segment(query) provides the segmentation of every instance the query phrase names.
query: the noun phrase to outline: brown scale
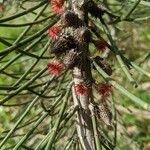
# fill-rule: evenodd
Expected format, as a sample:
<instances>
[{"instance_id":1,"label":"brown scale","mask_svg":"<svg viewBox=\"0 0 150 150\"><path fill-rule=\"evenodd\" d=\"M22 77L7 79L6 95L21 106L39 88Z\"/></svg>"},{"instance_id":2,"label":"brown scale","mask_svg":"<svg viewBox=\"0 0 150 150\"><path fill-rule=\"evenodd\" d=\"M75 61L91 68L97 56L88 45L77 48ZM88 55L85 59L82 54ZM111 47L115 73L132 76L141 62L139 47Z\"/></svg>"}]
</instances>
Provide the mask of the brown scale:
<instances>
[{"instance_id":1,"label":"brown scale","mask_svg":"<svg viewBox=\"0 0 150 150\"><path fill-rule=\"evenodd\" d=\"M63 58L63 62L66 67L66 68L71 69L76 66L78 65L80 55L79 57L80 53L79 53L74 49L71 50L67 53L66 54Z\"/></svg>"},{"instance_id":2,"label":"brown scale","mask_svg":"<svg viewBox=\"0 0 150 150\"><path fill-rule=\"evenodd\" d=\"M97 56L94 58L93 59L97 64L101 69L102 67L102 70L106 72L108 75L112 75L112 69L110 65L102 58L98 56ZM95 68L94 67L94 69L95 69Z\"/></svg>"},{"instance_id":3,"label":"brown scale","mask_svg":"<svg viewBox=\"0 0 150 150\"><path fill-rule=\"evenodd\" d=\"M81 53L79 61L79 65L78 65L81 70L82 68L82 76L84 80L84 84L85 82L86 86L90 86L92 84L93 80L90 69L91 67L90 63L92 63L88 60L87 56L88 57L87 55L89 55L88 52L82 51L88 48L85 48L89 45L87 44L92 41L92 37L90 36L92 36L90 30L86 27L81 27L77 28L74 32L74 37L76 41L77 45L78 51L79 52Z\"/></svg>"},{"instance_id":4,"label":"brown scale","mask_svg":"<svg viewBox=\"0 0 150 150\"><path fill-rule=\"evenodd\" d=\"M86 4L85 2L84 8L87 9L88 12L92 15L97 18L103 15L105 11L105 10L104 6L100 5L97 6L97 4L91 0L89 0L89 2L88 0Z\"/></svg>"},{"instance_id":5,"label":"brown scale","mask_svg":"<svg viewBox=\"0 0 150 150\"><path fill-rule=\"evenodd\" d=\"M91 34L89 30L87 30L89 29L85 27L81 27L76 29L75 30L71 28L65 28L54 42L52 45L51 52L54 53L59 56L60 55L67 52L68 51L72 49L74 49L78 48L79 45L84 45L89 42L91 41Z\"/></svg>"},{"instance_id":6,"label":"brown scale","mask_svg":"<svg viewBox=\"0 0 150 150\"><path fill-rule=\"evenodd\" d=\"M57 23L61 25L59 26L66 27L71 27L78 28L78 27L83 25L82 20L78 18L78 14L77 16L73 11L69 10L65 12L61 17L59 22Z\"/></svg>"},{"instance_id":7,"label":"brown scale","mask_svg":"<svg viewBox=\"0 0 150 150\"><path fill-rule=\"evenodd\" d=\"M68 33L63 32L63 33L60 34L56 40L57 41L53 41L55 42L53 43L51 48L51 52L56 54L58 56L62 54L67 52L68 51L72 49L75 49L76 47L76 43L73 36Z\"/></svg>"},{"instance_id":8,"label":"brown scale","mask_svg":"<svg viewBox=\"0 0 150 150\"><path fill-rule=\"evenodd\" d=\"M77 28L74 32L74 37L76 41L80 44L85 43L83 44L87 43L86 44L90 42L91 42L91 35L92 37L90 30L86 27L81 27Z\"/></svg>"},{"instance_id":9,"label":"brown scale","mask_svg":"<svg viewBox=\"0 0 150 150\"><path fill-rule=\"evenodd\" d=\"M95 114L98 118L99 119L103 121L106 125L111 125L112 117L112 115L111 111L110 111L108 106L105 100L103 100L97 105L95 105Z\"/></svg>"},{"instance_id":10,"label":"brown scale","mask_svg":"<svg viewBox=\"0 0 150 150\"><path fill-rule=\"evenodd\" d=\"M70 28L64 28L63 30L56 40L52 46L52 50L51 51L57 55L55 56L60 56L60 55L64 56L62 57L64 65L69 69L73 69L73 67L77 66L82 69L83 76L86 84L87 85L91 84L93 81L93 79L91 77L90 71L91 69L86 67L90 67L90 63L88 59L87 58L83 59L84 57L84 52L86 51L82 51L86 48L88 42L89 43L91 40L91 33L88 29L87 27L80 27L76 29ZM84 75L88 74L84 72L89 72L88 75L88 77Z\"/></svg>"}]
</instances>

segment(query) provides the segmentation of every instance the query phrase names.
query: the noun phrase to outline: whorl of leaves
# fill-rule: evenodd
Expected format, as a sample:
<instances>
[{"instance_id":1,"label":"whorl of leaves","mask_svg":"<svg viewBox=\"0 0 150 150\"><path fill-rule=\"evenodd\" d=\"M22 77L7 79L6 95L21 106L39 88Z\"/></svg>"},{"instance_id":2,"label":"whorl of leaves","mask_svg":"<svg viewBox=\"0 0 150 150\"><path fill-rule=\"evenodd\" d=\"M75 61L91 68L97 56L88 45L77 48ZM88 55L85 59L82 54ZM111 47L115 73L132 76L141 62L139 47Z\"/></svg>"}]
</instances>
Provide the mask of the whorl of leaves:
<instances>
[{"instance_id":1,"label":"whorl of leaves","mask_svg":"<svg viewBox=\"0 0 150 150\"><path fill-rule=\"evenodd\" d=\"M87 70L95 69L92 73L93 78L88 80L85 78L84 83L77 85L77 94L81 97L88 93L88 88L93 84L90 102L94 104L95 101L100 99L102 93L106 93L110 87L101 88L101 94L94 86L100 81L105 81L110 84L113 89L112 94L109 95L111 105L108 105L104 102L97 103L94 117L89 115L92 119L96 116L95 120L92 120L91 126L92 131L98 131L93 133L94 146L98 149L100 144L103 149L121 149L140 148L147 142L143 143L149 138L147 124L142 123L150 116L140 114L149 114L149 106L146 93L146 86L142 84L148 81L146 77L150 77L150 73L147 70L149 54L144 54L149 47L141 41L148 36L142 36L139 32L147 33L145 22L148 22L149 18L148 10L150 5L148 1L132 0L132 4L126 1L114 1L110 3L103 2L104 7L99 6L99 2L93 1L89 1L82 5L81 11L84 11L89 14L84 18L86 22L82 22L72 10L67 10L71 5L69 0L63 1L59 7L51 7L50 1L46 0L28 0L30 1L0 0L0 7L0 73L0 149L11 149L15 150L20 149L67 149L82 149L77 135L76 126L78 122L75 120L76 112L85 111L78 107L74 107L71 91L72 74L71 73L74 66L82 66L84 77L87 63L92 65ZM93 46L93 39L100 40L102 36L108 44L107 51L99 51L98 48ZM84 51L79 49L79 45L84 47L89 45L88 54L83 63L83 57ZM138 127L141 129L138 135L132 134L128 134L130 127ZM48 36L48 29L52 29L57 24L61 30L59 33L53 32ZM141 85L138 89L134 89L137 80ZM109 131L105 125L113 126L113 130ZM134 124L129 123L134 115ZM131 114L132 113L128 121L126 114ZM98 46L102 48L107 46L103 44ZM126 54L123 53L122 48L127 50ZM86 124L82 124L85 132ZM104 126L98 120L104 121ZM60 58L61 61L52 61ZM139 30L137 22L140 22ZM114 68L112 75L112 64ZM51 38L52 34L56 38ZM140 95L141 99L135 95ZM59 13L52 14L54 11ZM137 53L140 48L140 54ZM89 25L90 19L92 23ZM57 0L54 2L61 2ZM124 103L126 107L123 107Z\"/></svg>"}]
</instances>

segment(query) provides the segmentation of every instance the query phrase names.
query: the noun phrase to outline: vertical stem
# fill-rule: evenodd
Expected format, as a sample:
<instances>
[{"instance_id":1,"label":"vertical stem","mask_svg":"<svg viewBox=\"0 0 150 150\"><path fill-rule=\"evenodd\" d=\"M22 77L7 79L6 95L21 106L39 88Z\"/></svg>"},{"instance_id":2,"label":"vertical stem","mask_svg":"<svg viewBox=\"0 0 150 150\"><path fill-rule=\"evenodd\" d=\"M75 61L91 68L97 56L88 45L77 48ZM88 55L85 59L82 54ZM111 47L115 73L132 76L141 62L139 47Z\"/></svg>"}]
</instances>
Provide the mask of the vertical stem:
<instances>
[{"instance_id":1,"label":"vertical stem","mask_svg":"<svg viewBox=\"0 0 150 150\"><path fill-rule=\"evenodd\" d=\"M68 89L68 91L67 91L63 102L60 110L59 117L56 122L52 131L51 136L49 139L49 140L45 148L45 150L51 150L52 148L52 146L57 135L60 124L62 120L63 115L67 105L68 99L70 92L70 86L73 84L71 84Z\"/></svg>"},{"instance_id":2,"label":"vertical stem","mask_svg":"<svg viewBox=\"0 0 150 150\"><path fill-rule=\"evenodd\" d=\"M0 150L4 144L5 144L8 139L15 131L18 126L26 116L37 101L39 98L39 96L36 96L35 98L30 104L22 115L18 120L14 126L7 134L3 140L1 141L0 146ZM43 88L42 92L43 94L48 87L54 78L53 76L49 81Z\"/></svg>"},{"instance_id":3,"label":"vertical stem","mask_svg":"<svg viewBox=\"0 0 150 150\"><path fill-rule=\"evenodd\" d=\"M87 94L80 95L82 94L77 95L75 91L74 87L72 87L72 91L73 95L74 107L79 106L79 109L76 114L77 115L76 120L76 124L77 132L81 145L84 150L94 150L94 144L93 137L92 124L90 116L89 105L92 93L92 84L88 85L89 91ZM87 80L91 79L91 75L90 64L86 61L86 57L88 54L88 43L85 45L79 46L79 50L81 49L82 52L84 52L82 59L83 63L82 61L83 64L81 64L81 68L77 67L74 67L73 71L73 75L74 85L83 83ZM75 1L77 0L72 0L72 8L73 10L83 22L84 25L85 23L85 18L87 22L87 13L81 8L86 1L87 0L81 0Z\"/></svg>"},{"instance_id":4,"label":"vertical stem","mask_svg":"<svg viewBox=\"0 0 150 150\"><path fill-rule=\"evenodd\" d=\"M129 18L129 17L136 8L141 1L142 0L137 0L129 10L130 11L126 11L128 12L123 16L122 20L124 20L128 18Z\"/></svg>"},{"instance_id":5,"label":"vertical stem","mask_svg":"<svg viewBox=\"0 0 150 150\"><path fill-rule=\"evenodd\" d=\"M102 149L99 138L98 133L97 122L96 117L94 113L94 108L92 104L91 103L89 107L91 114L92 121L94 136L96 148L96 150L102 150Z\"/></svg>"},{"instance_id":6,"label":"vertical stem","mask_svg":"<svg viewBox=\"0 0 150 150\"><path fill-rule=\"evenodd\" d=\"M76 126L79 139L82 146L84 150L93 150L93 144L91 143L93 143L92 139L93 141L92 134L92 130L90 114L88 107L89 103L89 96L87 95L82 95L78 96L75 94L75 90L73 86L72 89L74 103L74 107L79 106L79 109L76 114L77 115L76 122ZM77 84L80 82L78 79L74 78L74 83ZM75 68L74 71L78 70L79 71L78 74L79 76L79 72L80 72L82 71L77 68ZM77 73L76 74L77 76Z\"/></svg>"}]
</instances>

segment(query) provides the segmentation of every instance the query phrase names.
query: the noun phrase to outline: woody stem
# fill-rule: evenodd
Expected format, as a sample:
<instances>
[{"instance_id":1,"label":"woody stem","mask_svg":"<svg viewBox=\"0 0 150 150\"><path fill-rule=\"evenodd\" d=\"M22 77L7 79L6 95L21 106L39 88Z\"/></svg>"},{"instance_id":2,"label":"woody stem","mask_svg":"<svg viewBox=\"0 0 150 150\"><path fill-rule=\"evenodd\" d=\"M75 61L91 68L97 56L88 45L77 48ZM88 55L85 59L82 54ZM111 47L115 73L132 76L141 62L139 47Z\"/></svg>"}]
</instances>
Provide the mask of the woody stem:
<instances>
[{"instance_id":1,"label":"woody stem","mask_svg":"<svg viewBox=\"0 0 150 150\"><path fill-rule=\"evenodd\" d=\"M77 105L79 108L79 109L76 114L76 124L77 132L81 145L84 150L92 150L96 149L94 147L92 123L90 115L89 105L91 100L92 100L92 84L91 82L88 86L88 92L82 95L83 94L77 94L74 87L72 87L73 99L75 108ZM84 83L92 78L90 66L90 64L86 58L88 54L88 43L82 45L80 46L79 44L79 51L81 50L83 53L81 61L81 66L79 67L74 67L73 72L73 80L75 85L77 85L83 83ZM73 10L83 22L83 23L86 27L87 19L87 14L83 8L82 10L82 7L86 0L82 0L76 1L77 0L72 0L72 8Z\"/></svg>"}]
</instances>

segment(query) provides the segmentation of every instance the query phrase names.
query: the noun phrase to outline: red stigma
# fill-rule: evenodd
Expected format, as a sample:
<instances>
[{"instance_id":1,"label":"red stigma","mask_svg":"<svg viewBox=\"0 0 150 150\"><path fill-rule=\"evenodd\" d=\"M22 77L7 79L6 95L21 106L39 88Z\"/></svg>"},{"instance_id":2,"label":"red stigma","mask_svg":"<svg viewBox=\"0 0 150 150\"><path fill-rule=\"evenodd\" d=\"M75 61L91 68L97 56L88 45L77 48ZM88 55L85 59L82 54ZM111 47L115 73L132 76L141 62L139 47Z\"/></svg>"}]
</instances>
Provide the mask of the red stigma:
<instances>
[{"instance_id":1,"label":"red stigma","mask_svg":"<svg viewBox=\"0 0 150 150\"><path fill-rule=\"evenodd\" d=\"M63 5L63 0L51 0L51 5L52 11L56 14L62 14L64 10Z\"/></svg>"},{"instance_id":2,"label":"red stigma","mask_svg":"<svg viewBox=\"0 0 150 150\"><path fill-rule=\"evenodd\" d=\"M100 85L99 83L98 91L100 95L104 96L108 96L109 94L112 90L112 85L105 83L101 83Z\"/></svg>"},{"instance_id":3,"label":"red stigma","mask_svg":"<svg viewBox=\"0 0 150 150\"><path fill-rule=\"evenodd\" d=\"M75 84L74 89L75 87L75 91L77 95L81 95L79 94L84 95L86 92L87 94L88 88L85 84L81 83L79 84Z\"/></svg>"},{"instance_id":4,"label":"red stigma","mask_svg":"<svg viewBox=\"0 0 150 150\"><path fill-rule=\"evenodd\" d=\"M60 27L55 25L51 27L48 29L48 34L51 38L56 39L58 34L59 34L60 30Z\"/></svg>"},{"instance_id":5,"label":"red stigma","mask_svg":"<svg viewBox=\"0 0 150 150\"><path fill-rule=\"evenodd\" d=\"M63 64L57 60L53 60L47 64L48 69L49 73L55 76L58 76L61 72L63 68Z\"/></svg>"}]
</instances>

